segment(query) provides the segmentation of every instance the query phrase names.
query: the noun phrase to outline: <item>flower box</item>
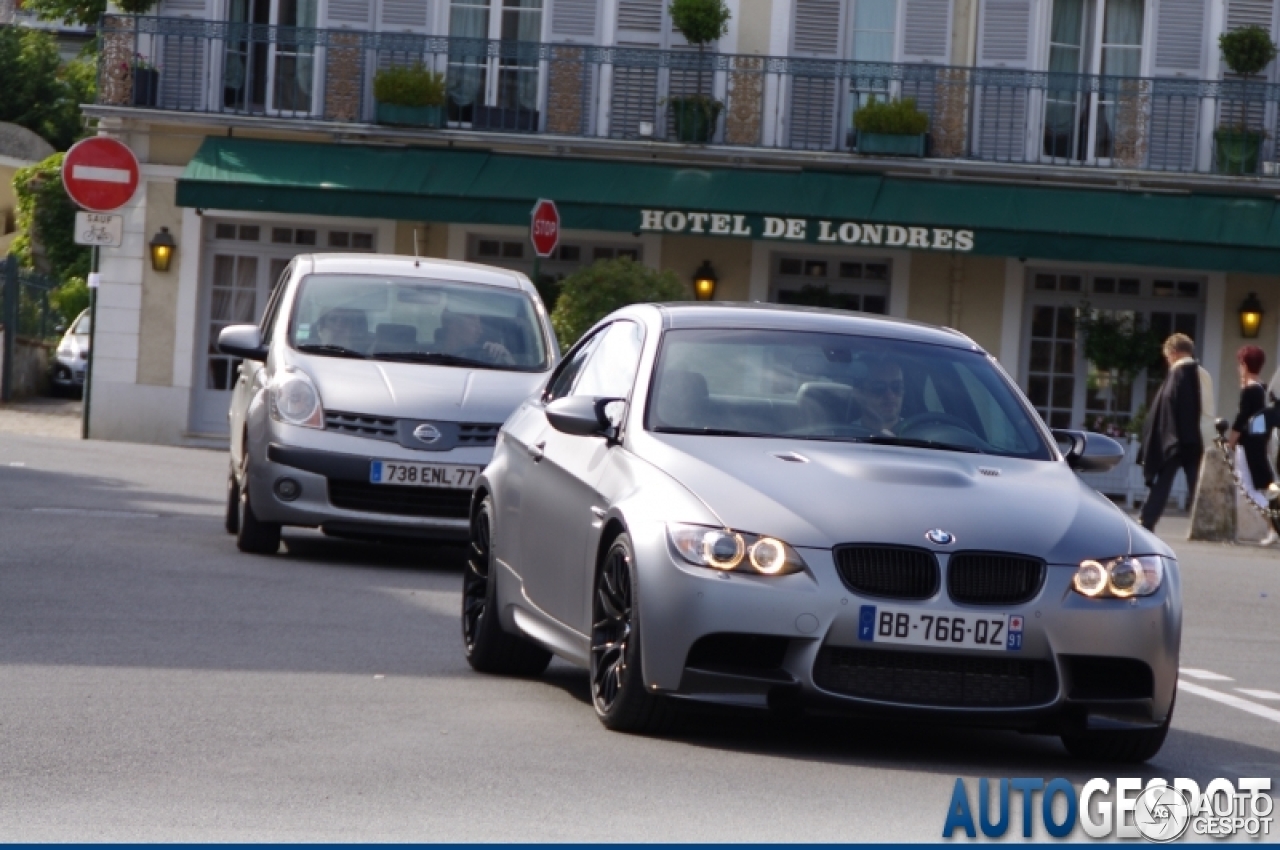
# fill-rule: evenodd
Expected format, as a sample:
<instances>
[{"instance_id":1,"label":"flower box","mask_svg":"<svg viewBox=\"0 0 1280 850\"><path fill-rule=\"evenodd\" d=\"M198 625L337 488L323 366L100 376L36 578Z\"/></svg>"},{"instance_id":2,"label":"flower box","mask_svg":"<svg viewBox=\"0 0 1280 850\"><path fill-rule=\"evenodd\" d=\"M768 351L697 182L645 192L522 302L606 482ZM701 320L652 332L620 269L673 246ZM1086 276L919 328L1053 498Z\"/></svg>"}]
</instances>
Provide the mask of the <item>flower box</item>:
<instances>
[{"instance_id":1,"label":"flower box","mask_svg":"<svg viewBox=\"0 0 1280 850\"><path fill-rule=\"evenodd\" d=\"M911 135L859 132L857 138L857 152L866 155L880 155L924 157L926 152L926 134Z\"/></svg>"},{"instance_id":2,"label":"flower box","mask_svg":"<svg viewBox=\"0 0 1280 850\"><path fill-rule=\"evenodd\" d=\"M719 113L723 107L721 103L706 97L696 96L674 97L670 99L670 105L676 139L678 142L704 144L712 140L715 133Z\"/></svg>"},{"instance_id":3,"label":"flower box","mask_svg":"<svg viewBox=\"0 0 1280 850\"><path fill-rule=\"evenodd\" d=\"M444 107L438 105L417 107L383 103L378 102L376 106L376 121L380 124L417 127L438 128L443 126Z\"/></svg>"},{"instance_id":4,"label":"flower box","mask_svg":"<svg viewBox=\"0 0 1280 850\"><path fill-rule=\"evenodd\" d=\"M159 82L159 71L153 68L134 67L132 71L132 104L136 106L153 107L157 105Z\"/></svg>"},{"instance_id":5,"label":"flower box","mask_svg":"<svg viewBox=\"0 0 1280 850\"><path fill-rule=\"evenodd\" d=\"M1219 129L1214 133L1215 143L1215 163L1217 173L1243 175L1257 173L1259 157L1264 137L1264 133L1236 130Z\"/></svg>"}]
</instances>

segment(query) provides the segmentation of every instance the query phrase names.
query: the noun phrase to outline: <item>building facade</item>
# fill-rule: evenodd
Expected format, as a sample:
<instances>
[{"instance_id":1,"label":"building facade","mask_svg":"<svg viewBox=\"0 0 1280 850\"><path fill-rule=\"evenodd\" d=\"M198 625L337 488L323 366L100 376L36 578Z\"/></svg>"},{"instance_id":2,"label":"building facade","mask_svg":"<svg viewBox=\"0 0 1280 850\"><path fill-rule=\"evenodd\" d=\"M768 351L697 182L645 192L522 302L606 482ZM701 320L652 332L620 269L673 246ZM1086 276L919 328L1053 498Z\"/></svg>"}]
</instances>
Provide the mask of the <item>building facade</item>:
<instances>
[{"instance_id":1,"label":"building facade","mask_svg":"<svg viewBox=\"0 0 1280 850\"><path fill-rule=\"evenodd\" d=\"M528 216L537 198L555 198L564 220L561 247L540 273L558 277L601 258L625 255L689 278L707 260L719 279L715 298L826 305L899 316L958 328L999 358L1051 426L1121 428L1140 412L1163 374L1156 364L1124 387L1086 361L1076 323L1081 308L1137 317L1157 333L1188 332L1215 381L1218 410L1234 411L1240 304L1255 292L1266 310L1257 341L1275 362L1280 356L1280 190L1276 67L1244 80L1222 66L1217 34L1253 23L1275 32L1278 0L730 0L730 32L716 44L695 50L673 28L662 0L164 0L154 16L109 15L104 24L99 103L87 107L100 132L126 140L143 162L144 183L126 211L126 243L102 255L90 431L94 437L204 446L226 442L226 408L238 365L213 347L220 327L257 319L275 280L294 254L327 250L392 252L478 261L533 272ZM446 75L447 102L439 129L379 125L372 83L380 68L421 63ZM913 98L930 119L924 157L879 156L853 126L853 113L872 98ZM166 273L151 268L146 245L162 226L177 240L176 260ZM716 104L701 130L682 113L688 103Z\"/></svg>"}]
</instances>

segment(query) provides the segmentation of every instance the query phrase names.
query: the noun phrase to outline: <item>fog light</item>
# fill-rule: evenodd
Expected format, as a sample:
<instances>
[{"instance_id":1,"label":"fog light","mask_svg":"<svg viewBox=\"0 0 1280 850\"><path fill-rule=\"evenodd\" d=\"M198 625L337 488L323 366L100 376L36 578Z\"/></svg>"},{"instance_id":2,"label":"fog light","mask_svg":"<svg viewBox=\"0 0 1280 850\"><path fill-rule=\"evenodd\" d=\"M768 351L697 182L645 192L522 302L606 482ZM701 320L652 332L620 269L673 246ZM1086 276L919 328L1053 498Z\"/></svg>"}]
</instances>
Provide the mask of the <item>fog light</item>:
<instances>
[{"instance_id":1,"label":"fog light","mask_svg":"<svg viewBox=\"0 0 1280 850\"><path fill-rule=\"evenodd\" d=\"M274 491L277 497L283 501L292 501L298 498L301 493L301 486L296 480L289 478L281 478L276 481L274 487Z\"/></svg>"}]
</instances>

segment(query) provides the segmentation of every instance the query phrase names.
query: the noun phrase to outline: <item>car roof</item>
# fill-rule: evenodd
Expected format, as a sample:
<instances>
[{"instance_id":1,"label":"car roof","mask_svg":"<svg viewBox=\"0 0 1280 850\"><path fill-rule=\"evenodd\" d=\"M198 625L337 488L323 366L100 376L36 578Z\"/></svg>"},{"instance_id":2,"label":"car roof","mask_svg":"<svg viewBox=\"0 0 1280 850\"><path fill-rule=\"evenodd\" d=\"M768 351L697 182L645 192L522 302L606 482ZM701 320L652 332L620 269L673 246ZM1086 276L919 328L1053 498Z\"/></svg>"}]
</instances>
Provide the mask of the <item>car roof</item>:
<instances>
[{"instance_id":1,"label":"car roof","mask_svg":"<svg viewBox=\"0 0 1280 850\"><path fill-rule=\"evenodd\" d=\"M740 328L793 330L884 337L969 349L983 350L973 340L958 331L912 321L871 314L821 308L751 302L671 302L652 305L662 313L664 327L673 329L700 328Z\"/></svg>"},{"instance_id":2,"label":"car roof","mask_svg":"<svg viewBox=\"0 0 1280 850\"><path fill-rule=\"evenodd\" d=\"M518 289L533 290L525 275L502 268L473 263L432 258L418 258L400 255L357 253L325 253L305 255L300 258L311 262L314 272L385 275L445 279L458 282L483 284Z\"/></svg>"}]
</instances>

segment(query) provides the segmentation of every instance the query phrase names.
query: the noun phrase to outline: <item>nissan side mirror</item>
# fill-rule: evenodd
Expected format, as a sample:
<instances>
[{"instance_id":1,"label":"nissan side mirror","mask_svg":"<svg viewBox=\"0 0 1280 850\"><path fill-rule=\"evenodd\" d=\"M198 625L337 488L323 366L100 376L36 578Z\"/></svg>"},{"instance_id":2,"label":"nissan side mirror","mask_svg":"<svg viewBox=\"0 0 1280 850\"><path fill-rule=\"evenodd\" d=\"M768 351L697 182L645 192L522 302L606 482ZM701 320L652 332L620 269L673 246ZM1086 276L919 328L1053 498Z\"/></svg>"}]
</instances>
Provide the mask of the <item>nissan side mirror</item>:
<instances>
[{"instance_id":1,"label":"nissan side mirror","mask_svg":"<svg viewBox=\"0 0 1280 850\"><path fill-rule=\"evenodd\" d=\"M612 403L624 401L624 399L604 397L568 396L549 402L546 407L546 416L552 426L563 433L581 436L602 436L612 440L616 435L616 428L606 412L606 407Z\"/></svg>"},{"instance_id":2,"label":"nissan side mirror","mask_svg":"<svg viewBox=\"0 0 1280 850\"><path fill-rule=\"evenodd\" d=\"M1063 452L1068 465L1074 470L1081 472L1103 472L1111 469L1126 457L1126 448L1117 441L1105 435L1098 433L1064 429L1055 429L1052 433Z\"/></svg>"},{"instance_id":3,"label":"nissan side mirror","mask_svg":"<svg viewBox=\"0 0 1280 850\"><path fill-rule=\"evenodd\" d=\"M222 329L219 335L217 346L220 352L245 359L256 361L265 361L269 354L267 347L263 345L260 329L255 325L232 325Z\"/></svg>"}]
</instances>

